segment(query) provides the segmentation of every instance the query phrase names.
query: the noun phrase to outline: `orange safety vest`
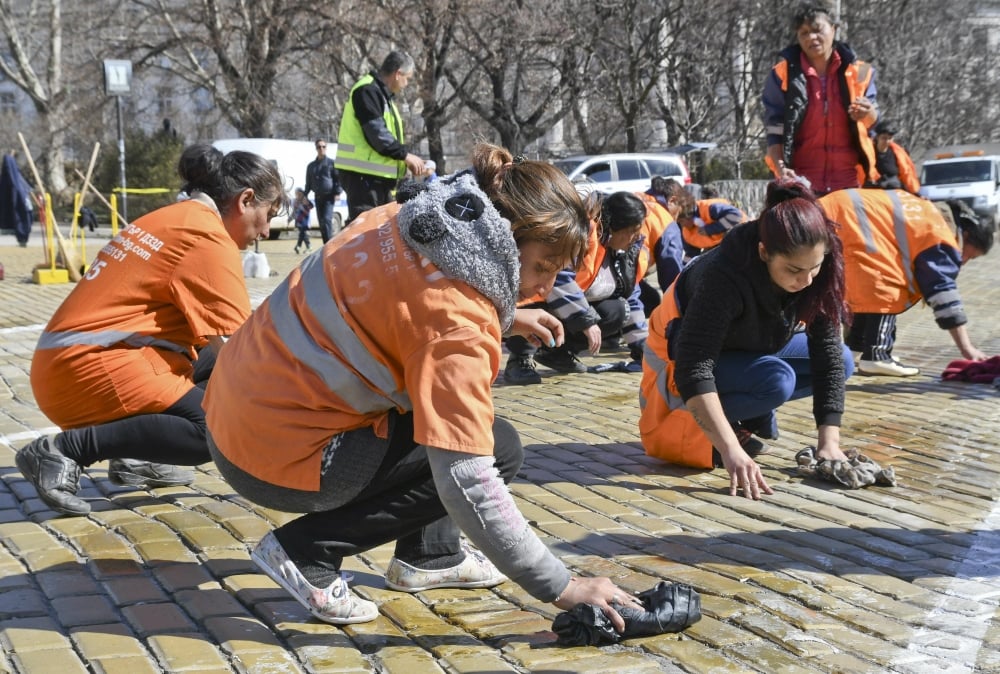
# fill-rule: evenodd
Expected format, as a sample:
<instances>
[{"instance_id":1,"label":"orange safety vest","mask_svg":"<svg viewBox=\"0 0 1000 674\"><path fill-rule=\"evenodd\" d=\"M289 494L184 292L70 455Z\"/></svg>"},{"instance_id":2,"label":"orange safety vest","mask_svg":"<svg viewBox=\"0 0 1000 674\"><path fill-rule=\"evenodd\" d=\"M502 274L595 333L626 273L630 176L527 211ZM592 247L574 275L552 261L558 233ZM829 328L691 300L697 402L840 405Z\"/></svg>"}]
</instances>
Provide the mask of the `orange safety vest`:
<instances>
[{"instance_id":1,"label":"orange safety vest","mask_svg":"<svg viewBox=\"0 0 1000 674\"><path fill-rule=\"evenodd\" d=\"M639 426L641 441L646 454L674 464L709 469L713 467L711 442L701 429L681 398L674 379L675 363L669 356L669 333L679 325L678 319L683 315L677 300L676 280L664 294L662 301L649 318L649 330L643 362L643 375L640 386L640 413Z\"/></svg>"},{"instance_id":2,"label":"orange safety vest","mask_svg":"<svg viewBox=\"0 0 1000 674\"><path fill-rule=\"evenodd\" d=\"M705 250L716 247L728 232L724 231L713 234L706 234L699 226L687 226L682 228L682 235L685 242L695 248ZM707 225L714 223L711 213L711 206L715 204L731 205L730 201L720 198L698 200L696 204L699 218ZM748 219L744 213L742 223Z\"/></svg>"},{"instance_id":3,"label":"orange safety vest","mask_svg":"<svg viewBox=\"0 0 1000 674\"><path fill-rule=\"evenodd\" d=\"M839 224L838 233L844 245L846 291L845 299L854 313L900 314L923 298L915 276L915 260L924 251L941 244L958 249L958 242L934 203L902 190L850 189L833 192L818 199L828 217Z\"/></svg>"},{"instance_id":4,"label":"orange safety vest","mask_svg":"<svg viewBox=\"0 0 1000 674\"><path fill-rule=\"evenodd\" d=\"M914 194L918 194L921 186L915 166L911 158L904 148L897 143L890 140L889 147L892 151L895 157L899 172L898 176L903 189Z\"/></svg>"}]
</instances>

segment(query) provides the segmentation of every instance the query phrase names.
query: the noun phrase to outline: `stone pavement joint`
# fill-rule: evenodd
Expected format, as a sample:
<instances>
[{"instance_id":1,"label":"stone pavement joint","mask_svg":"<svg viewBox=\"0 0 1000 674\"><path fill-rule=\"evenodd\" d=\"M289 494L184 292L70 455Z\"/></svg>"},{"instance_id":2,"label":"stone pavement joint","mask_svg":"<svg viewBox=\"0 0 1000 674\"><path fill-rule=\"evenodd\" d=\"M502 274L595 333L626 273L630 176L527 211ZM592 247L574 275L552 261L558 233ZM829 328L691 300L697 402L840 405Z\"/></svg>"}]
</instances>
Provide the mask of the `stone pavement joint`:
<instances>
[{"instance_id":1,"label":"stone pavement joint","mask_svg":"<svg viewBox=\"0 0 1000 674\"><path fill-rule=\"evenodd\" d=\"M94 509L89 518L59 518L41 502L13 464L14 450L38 436L58 431L34 404L29 375L31 355L43 325L73 286L38 286L26 281L41 251L17 248L0 235L0 254L7 276L0 284L0 608L0 673L302 672L312 674L459 672L896 672L910 674L1000 672L1000 409L996 388L941 381L936 377L958 352L924 306L900 316L896 353L923 373L906 381L857 376L849 382L842 441L895 468L900 486L849 492L796 476L792 455L815 439L810 400L791 402L778 413L782 434L760 464L777 494L758 503L728 496L725 471L697 471L664 464L643 454L636 431L638 374L621 373L558 375L540 366L541 386L494 386L497 413L516 424L526 448L525 465L510 489L536 531L578 575L609 575L629 591L640 591L663 579L691 584L702 593L704 619L684 632L630 640L618 646L562 648L549 628L556 611L509 581L491 590L439 590L410 595L385 589L383 574L393 551L390 544L345 561L357 592L381 605L376 622L340 628L318 622L252 564L247 553L263 534L295 516L258 507L232 491L211 464L199 467L189 487L142 491L112 485L104 463L89 467L80 483ZM966 265L959 280L974 343L989 355L1000 353L999 290L995 261L987 258ZM297 262L293 239L260 244L280 276L246 281L255 306ZM582 358L589 364L619 360L621 353Z\"/></svg>"}]
</instances>

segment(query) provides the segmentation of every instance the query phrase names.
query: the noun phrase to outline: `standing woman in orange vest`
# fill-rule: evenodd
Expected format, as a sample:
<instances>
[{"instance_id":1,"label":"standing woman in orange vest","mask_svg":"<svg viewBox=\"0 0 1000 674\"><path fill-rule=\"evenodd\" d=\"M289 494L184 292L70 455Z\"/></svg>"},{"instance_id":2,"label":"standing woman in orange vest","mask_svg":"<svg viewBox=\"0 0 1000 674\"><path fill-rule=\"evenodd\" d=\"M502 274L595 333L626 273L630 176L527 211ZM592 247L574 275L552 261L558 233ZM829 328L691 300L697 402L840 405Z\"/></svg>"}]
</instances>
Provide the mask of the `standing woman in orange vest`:
<instances>
[{"instance_id":1,"label":"standing woman in orange vest","mask_svg":"<svg viewBox=\"0 0 1000 674\"><path fill-rule=\"evenodd\" d=\"M303 514L264 536L251 555L255 563L320 620L335 624L365 623L378 617L378 606L351 593L340 571L344 558L396 540L395 553L386 570L386 584L397 591L490 587L510 578L537 599L567 609L581 602L599 605L621 632L625 623L609 602L630 597L606 578L574 578L533 532L504 484L517 474L524 452L512 424L495 417L491 389L501 361L501 335L508 330L554 347L563 340L560 322L542 310L516 310L517 301L549 292L560 269L577 263L586 250L590 213L565 175L546 162L515 160L501 147L479 145L469 170L428 183L408 201L366 211L346 230L296 268L223 349L205 398L211 452L221 473L240 494L264 507ZM469 548L459 538L463 531L479 550Z\"/></svg>"},{"instance_id":2,"label":"standing woman in orange vest","mask_svg":"<svg viewBox=\"0 0 1000 674\"><path fill-rule=\"evenodd\" d=\"M271 162L248 152L223 153L208 145L194 145L183 151L178 169L190 199L158 209L134 221L99 252L88 271L54 314L40 337L32 360L31 382L37 405L63 432L36 440L17 451L17 466L49 507L63 514L86 515L91 505L77 496L81 468L109 459L108 476L115 483L141 487L185 485L193 480L193 472L175 467L210 462L202 404L204 380L214 352L250 316L250 305L239 252L268 231L269 222L286 201L282 178Z\"/></svg>"},{"instance_id":3,"label":"standing woman in orange vest","mask_svg":"<svg viewBox=\"0 0 1000 674\"><path fill-rule=\"evenodd\" d=\"M868 130L877 122L879 115L876 99L875 71L870 65L859 60L848 45L835 39L837 28L830 3L823 0L807 0L799 4L791 19L791 28L798 42L781 51L782 59L772 70L763 90L764 125L767 136L767 162L776 177L800 177L806 179L815 194L821 195L837 189L856 187L877 180L874 151Z\"/></svg>"},{"instance_id":4,"label":"standing woman in orange vest","mask_svg":"<svg viewBox=\"0 0 1000 674\"><path fill-rule=\"evenodd\" d=\"M640 434L646 453L672 463L703 468L723 465L730 474L730 493L756 499L772 492L753 457L767 449L755 436L777 438L776 408L788 401L813 394L813 413L818 429L817 459L846 460L840 445L839 425L844 408L844 381L851 374L850 356L841 340L841 323L845 315L842 247L833 227L809 190L798 181L786 180L768 185L765 208L759 219L735 227L718 246L699 256L686 266L651 317L644 358L640 397Z\"/></svg>"}]
</instances>

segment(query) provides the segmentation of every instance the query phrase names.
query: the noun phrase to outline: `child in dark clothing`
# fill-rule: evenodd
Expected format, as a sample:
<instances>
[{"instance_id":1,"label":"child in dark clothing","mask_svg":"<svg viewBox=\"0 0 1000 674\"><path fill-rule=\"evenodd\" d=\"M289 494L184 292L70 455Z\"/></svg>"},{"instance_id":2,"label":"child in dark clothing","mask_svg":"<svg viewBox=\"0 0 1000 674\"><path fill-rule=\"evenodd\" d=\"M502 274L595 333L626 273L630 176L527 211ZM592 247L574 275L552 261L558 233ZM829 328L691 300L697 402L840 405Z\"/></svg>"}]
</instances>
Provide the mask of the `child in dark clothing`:
<instances>
[{"instance_id":1,"label":"child in dark clothing","mask_svg":"<svg viewBox=\"0 0 1000 674\"><path fill-rule=\"evenodd\" d=\"M295 253L299 254L302 246L306 251L310 250L309 225L309 214L313 207L313 203L306 197L305 191L301 188L296 187L292 213L289 219L294 221L299 234L297 243L295 247Z\"/></svg>"}]
</instances>

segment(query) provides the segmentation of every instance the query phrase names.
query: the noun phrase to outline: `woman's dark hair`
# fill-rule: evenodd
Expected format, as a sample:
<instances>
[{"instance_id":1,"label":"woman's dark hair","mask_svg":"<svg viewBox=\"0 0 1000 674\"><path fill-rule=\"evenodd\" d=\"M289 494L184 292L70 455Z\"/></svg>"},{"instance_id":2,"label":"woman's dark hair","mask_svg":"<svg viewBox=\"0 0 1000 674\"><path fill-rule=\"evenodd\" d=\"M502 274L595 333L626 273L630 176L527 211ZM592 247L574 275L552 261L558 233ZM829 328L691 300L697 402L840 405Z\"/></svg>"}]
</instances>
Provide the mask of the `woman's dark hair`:
<instances>
[{"instance_id":1,"label":"woman's dark hair","mask_svg":"<svg viewBox=\"0 0 1000 674\"><path fill-rule=\"evenodd\" d=\"M811 285L800 292L797 304L797 318L808 326L819 316L835 324L847 321L849 312L844 301L845 291L845 278L842 241L836 231L839 226L828 218L810 189L797 180L784 179L769 183L766 193L764 210L757 221L758 236L768 255L791 255L802 248L811 248L823 243L827 251L819 271Z\"/></svg>"},{"instance_id":2,"label":"woman's dark hair","mask_svg":"<svg viewBox=\"0 0 1000 674\"><path fill-rule=\"evenodd\" d=\"M799 0L793 9L789 19L789 25L793 36L796 35L800 27L805 24L811 24L815 23L817 19L822 18L826 19L836 28L837 22L835 7L833 3L827 0Z\"/></svg>"},{"instance_id":3,"label":"woman's dark hair","mask_svg":"<svg viewBox=\"0 0 1000 674\"><path fill-rule=\"evenodd\" d=\"M602 240L613 232L634 227L641 224L646 219L647 210L643 200L631 192L619 191L603 197L600 203L600 213L601 235Z\"/></svg>"},{"instance_id":4,"label":"woman's dark hair","mask_svg":"<svg viewBox=\"0 0 1000 674\"><path fill-rule=\"evenodd\" d=\"M178 172L184 183L183 190L189 194L199 190L212 198L222 214L226 213L232 206L236 198L246 189L253 189L256 201L276 205L282 210L287 208L287 198L281 176L275 164L254 153L242 151L233 151L225 154L209 144L197 144L185 148L178 162Z\"/></svg>"},{"instance_id":5,"label":"woman's dark hair","mask_svg":"<svg viewBox=\"0 0 1000 674\"><path fill-rule=\"evenodd\" d=\"M579 265L587 249L590 221L598 214L580 196L565 174L550 163L513 157L505 148L486 143L478 143L473 150L472 164L478 183L500 214L510 222L514 238L519 246L529 242L537 241L553 247L555 253L575 267Z\"/></svg>"}]
</instances>

